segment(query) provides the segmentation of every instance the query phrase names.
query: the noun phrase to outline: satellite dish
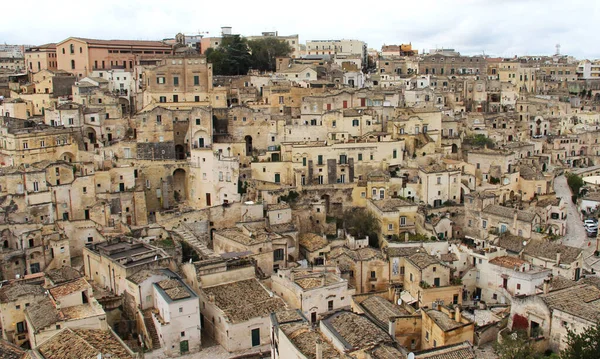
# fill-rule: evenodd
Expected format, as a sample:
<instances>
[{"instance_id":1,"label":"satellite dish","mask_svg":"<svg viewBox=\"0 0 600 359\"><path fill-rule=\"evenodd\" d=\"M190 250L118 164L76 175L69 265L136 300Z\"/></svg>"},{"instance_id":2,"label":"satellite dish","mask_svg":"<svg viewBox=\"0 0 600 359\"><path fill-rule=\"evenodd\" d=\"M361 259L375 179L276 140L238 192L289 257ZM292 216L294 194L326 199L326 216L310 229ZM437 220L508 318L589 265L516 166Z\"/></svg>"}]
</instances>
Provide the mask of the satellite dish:
<instances>
[{"instance_id":1,"label":"satellite dish","mask_svg":"<svg viewBox=\"0 0 600 359\"><path fill-rule=\"evenodd\" d=\"M415 359L415 354L412 352L408 354L407 359Z\"/></svg>"},{"instance_id":2,"label":"satellite dish","mask_svg":"<svg viewBox=\"0 0 600 359\"><path fill-rule=\"evenodd\" d=\"M400 297L397 301L398 306L399 305L402 305L402 300Z\"/></svg>"}]
</instances>

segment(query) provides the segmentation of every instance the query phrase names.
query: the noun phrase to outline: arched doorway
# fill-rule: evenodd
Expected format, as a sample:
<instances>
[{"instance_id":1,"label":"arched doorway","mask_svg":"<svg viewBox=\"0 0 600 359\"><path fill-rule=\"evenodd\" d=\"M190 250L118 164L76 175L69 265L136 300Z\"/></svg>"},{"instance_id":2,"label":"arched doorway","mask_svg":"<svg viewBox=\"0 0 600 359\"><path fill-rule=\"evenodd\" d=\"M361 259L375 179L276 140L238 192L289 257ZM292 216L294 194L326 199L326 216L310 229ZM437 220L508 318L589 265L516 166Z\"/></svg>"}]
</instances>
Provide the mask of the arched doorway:
<instances>
[{"instance_id":1,"label":"arched doorway","mask_svg":"<svg viewBox=\"0 0 600 359\"><path fill-rule=\"evenodd\" d=\"M174 198L176 202L181 202L187 200L186 182L187 180L186 175L186 171L180 168L173 172L173 184Z\"/></svg>"},{"instance_id":2,"label":"arched doorway","mask_svg":"<svg viewBox=\"0 0 600 359\"><path fill-rule=\"evenodd\" d=\"M246 156L250 156L252 153L253 146L252 145L252 138L250 135L246 135L248 136L245 136L246 150Z\"/></svg>"},{"instance_id":3,"label":"arched doorway","mask_svg":"<svg viewBox=\"0 0 600 359\"><path fill-rule=\"evenodd\" d=\"M454 154L458 153L458 146L456 144L452 144L452 145L451 149L452 148L451 152Z\"/></svg>"},{"instance_id":4,"label":"arched doorway","mask_svg":"<svg viewBox=\"0 0 600 359\"><path fill-rule=\"evenodd\" d=\"M181 160L185 159L185 153L183 145L176 145L175 148L176 159L179 160Z\"/></svg>"}]
</instances>

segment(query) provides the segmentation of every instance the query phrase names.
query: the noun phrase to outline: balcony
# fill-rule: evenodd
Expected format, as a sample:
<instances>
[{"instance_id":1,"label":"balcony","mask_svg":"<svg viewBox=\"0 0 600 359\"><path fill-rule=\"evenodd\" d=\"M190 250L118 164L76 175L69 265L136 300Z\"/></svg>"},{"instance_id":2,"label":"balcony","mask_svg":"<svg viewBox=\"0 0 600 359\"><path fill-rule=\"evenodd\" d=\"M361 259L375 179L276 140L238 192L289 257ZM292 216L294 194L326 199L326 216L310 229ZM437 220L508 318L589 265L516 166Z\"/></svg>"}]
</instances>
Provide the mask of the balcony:
<instances>
[{"instance_id":1,"label":"balcony","mask_svg":"<svg viewBox=\"0 0 600 359\"><path fill-rule=\"evenodd\" d=\"M203 146L199 146L201 145L195 143L195 144L192 145L192 149L204 150L205 149L212 149L212 144L204 144Z\"/></svg>"}]
</instances>

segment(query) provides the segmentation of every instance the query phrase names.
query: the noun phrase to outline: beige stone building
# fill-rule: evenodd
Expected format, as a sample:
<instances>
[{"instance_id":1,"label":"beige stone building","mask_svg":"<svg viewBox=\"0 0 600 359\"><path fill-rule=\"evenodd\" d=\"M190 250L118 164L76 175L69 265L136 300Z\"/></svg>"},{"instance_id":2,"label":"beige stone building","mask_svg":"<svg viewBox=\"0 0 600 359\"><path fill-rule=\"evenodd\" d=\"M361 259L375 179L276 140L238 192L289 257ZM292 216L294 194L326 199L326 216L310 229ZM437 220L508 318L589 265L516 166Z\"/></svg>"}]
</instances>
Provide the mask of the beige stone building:
<instances>
[{"instance_id":1,"label":"beige stone building","mask_svg":"<svg viewBox=\"0 0 600 359\"><path fill-rule=\"evenodd\" d=\"M0 289L0 323L2 326L2 338L19 346L25 344L28 340L28 336L27 327L25 319L25 309L31 305L45 298L45 291L43 287L37 284L29 284L16 281L12 283L3 285Z\"/></svg>"},{"instance_id":2,"label":"beige stone building","mask_svg":"<svg viewBox=\"0 0 600 359\"><path fill-rule=\"evenodd\" d=\"M320 314L328 312L344 307L350 306L351 298L354 293L354 289L349 288L347 280L340 277L335 271L328 267L314 267L311 269L299 269L280 270L271 277L273 292L278 295L293 309L299 309L306 318L309 318L311 323L316 323Z\"/></svg>"},{"instance_id":3,"label":"beige stone building","mask_svg":"<svg viewBox=\"0 0 600 359\"><path fill-rule=\"evenodd\" d=\"M421 311L422 317L422 336L421 341L422 345L422 349L436 348L436 347L462 343L466 341L473 343L474 339L474 323L461 315L459 306L454 310L439 305L437 309L434 308Z\"/></svg>"},{"instance_id":4,"label":"beige stone building","mask_svg":"<svg viewBox=\"0 0 600 359\"><path fill-rule=\"evenodd\" d=\"M267 347L270 343L269 317L271 313L284 309L286 305L282 299L272 295L251 273L252 277L238 277L231 282L202 287L199 293L201 305L201 310L203 321L202 326L207 334L229 352L238 352L257 347Z\"/></svg>"}]
</instances>

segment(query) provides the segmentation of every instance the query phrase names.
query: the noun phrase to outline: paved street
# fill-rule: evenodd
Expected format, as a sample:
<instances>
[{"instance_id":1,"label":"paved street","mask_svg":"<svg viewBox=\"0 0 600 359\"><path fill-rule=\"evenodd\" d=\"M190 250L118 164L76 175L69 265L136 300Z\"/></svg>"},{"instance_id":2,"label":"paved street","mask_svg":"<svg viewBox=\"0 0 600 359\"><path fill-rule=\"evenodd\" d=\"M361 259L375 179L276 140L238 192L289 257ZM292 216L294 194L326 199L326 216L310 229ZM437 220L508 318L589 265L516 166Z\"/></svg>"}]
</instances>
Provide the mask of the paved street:
<instances>
[{"instance_id":1,"label":"paved street","mask_svg":"<svg viewBox=\"0 0 600 359\"><path fill-rule=\"evenodd\" d=\"M554 179L554 187L557 197L561 197L565 200L567 208L567 222L566 235L560 240L563 244L584 249L584 256L586 264L585 269L593 269L600 272L600 259L593 256L596 246L596 239L587 237L587 234L583 226L583 222L575 204L571 200L571 195L572 195L565 176L562 175Z\"/></svg>"}]
</instances>

